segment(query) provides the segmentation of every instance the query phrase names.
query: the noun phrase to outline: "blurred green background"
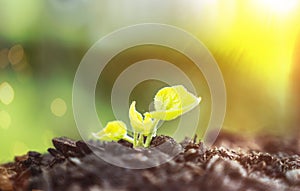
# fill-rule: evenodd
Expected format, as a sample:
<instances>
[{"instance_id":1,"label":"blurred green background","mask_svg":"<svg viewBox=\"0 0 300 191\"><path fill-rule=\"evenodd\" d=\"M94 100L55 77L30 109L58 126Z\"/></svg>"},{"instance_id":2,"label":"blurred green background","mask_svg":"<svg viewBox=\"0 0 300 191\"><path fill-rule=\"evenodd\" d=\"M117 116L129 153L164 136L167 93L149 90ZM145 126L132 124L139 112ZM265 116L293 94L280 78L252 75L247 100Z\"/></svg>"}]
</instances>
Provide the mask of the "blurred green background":
<instances>
[{"instance_id":1,"label":"blurred green background","mask_svg":"<svg viewBox=\"0 0 300 191\"><path fill-rule=\"evenodd\" d=\"M300 100L299 82L300 40L300 2L296 0L250 0L240 1L236 0L160 1L135 0L127 1L105 0L101 1L87 0L0 0L0 162L12 160L13 156L23 154L30 149L44 152L47 147L51 146L51 138L58 136L66 136L78 139L79 135L74 120L72 110L72 86L75 73L82 58L89 48L100 38L117 29L138 23L153 22L169 24L179 27L193 34L207 46L217 61L224 76L228 97L227 112L223 128L233 132L251 135L259 133L292 134L298 131ZM127 50L114 59L100 79L104 85L97 88L96 104L108 112L98 117L105 122L114 119L107 94L110 90L115 79L122 68L115 64L121 62L131 64L137 60L155 57L163 59L177 65L181 63L184 70L196 84L199 95L205 98L201 106L201 121L197 132L202 135L209 120L211 103L209 89L200 72L195 72L192 64L183 56L160 47L140 47L133 50ZM152 81L138 85L130 97L141 102L146 101L137 108L142 111L147 108L155 89L162 87L163 83ZM165 128L161 128L162 133L169 133ZM147 91L144 87L151 87ZM176 120L170 124L177 124Z\"/></svg>"}]
</instances>

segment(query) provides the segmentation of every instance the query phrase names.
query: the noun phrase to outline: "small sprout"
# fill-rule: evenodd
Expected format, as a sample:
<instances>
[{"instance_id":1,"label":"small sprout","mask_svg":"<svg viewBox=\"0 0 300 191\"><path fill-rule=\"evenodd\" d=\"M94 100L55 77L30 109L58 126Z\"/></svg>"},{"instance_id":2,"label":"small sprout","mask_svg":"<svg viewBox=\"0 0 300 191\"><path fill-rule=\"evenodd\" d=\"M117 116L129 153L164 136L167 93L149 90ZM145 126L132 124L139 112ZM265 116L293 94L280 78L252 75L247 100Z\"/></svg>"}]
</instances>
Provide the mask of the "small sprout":
<instances>
[{"instance_id":1,"label":"small sprout","mask_svg":"<svg viewBox=\"0 0 300 191\"><path fill-rule=\"evenodd\" d=\"M134 145L143 145L144 139L144 135L148 137L149 136L153 134L154 128L157 126L157 122L159 121L153 120L148 112L144 113L144 116L137 111L136 110L136 106L135 108L136 103L134 100L131 105L129 110L129 114L130 122L134 132Z\"/></svg>"},{"instance_id":2,"label":"small sprout","mask_svg":"<svg viewBox=\"0 0 300 191\"><path fill-rule=\"evenodd\" d=\"M137 102L133 101L130 107L129 112L129 116L131 125L134 131L135 132L140 133L146 135L150 134L153 130L154 121L153 120L148 112L144 113L144 116L137 111L136 110L136 106L135 108L136 103Z\"/></svg>"},{"instance_id":3,"label":"small sprout","mask_svg":"<svg viewBox=\"0 0 300 191\"><path fill-rule=\"evenodd\" d=\"M111 121L113 122L109 122L104 129L97 133L93 133L93 136L98 139L100 140L107 141L118 141L122 139L126 140L129 142L133 143L133 139L127 135L127 128L125 123L121 121Z\"/></svg>"},{"instance_id":4,"label":"small sprout","mask_svg":"<svg viewBox=\"0 0 300 191\"><path fill-rule=\"evenodd\" d=\"M133 101L129 109L129 113L130 123L132 127L133 131L133 139L127 135L127 128L125 124L121 121L117 121L109 122L105 128L101 131L97 133L93 133L94 137L100 140L107 141L119 141L121 138L133 144L134 147L138 147L141 146L145 147L149 147L152 139L156 134L157 130L157 126L160 120L164 120L167 121L172 120L182 115L196 107L200 103L201 99L200 97L196 97L185 88L181 84L176 86L168 87L163 88L156 93L154 100L154 105L155 111L149 112L144 113L143 115L136 110L136 103L137 102Z\"/></svg>"}]
</instances>

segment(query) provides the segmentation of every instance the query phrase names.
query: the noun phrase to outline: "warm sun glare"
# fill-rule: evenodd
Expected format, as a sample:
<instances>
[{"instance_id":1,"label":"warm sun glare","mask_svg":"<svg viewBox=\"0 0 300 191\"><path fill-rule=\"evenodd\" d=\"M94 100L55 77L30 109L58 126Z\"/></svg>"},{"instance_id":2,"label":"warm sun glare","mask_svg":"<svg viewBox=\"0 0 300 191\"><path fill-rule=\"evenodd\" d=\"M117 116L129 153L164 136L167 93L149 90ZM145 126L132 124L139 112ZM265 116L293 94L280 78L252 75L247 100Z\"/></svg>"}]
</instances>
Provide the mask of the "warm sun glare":
<instances>
[{"instance_id":1,"label":"warm sun glare","mask_svg":"<svg viewBox=\"0 0 300 191\"><path fill-rule=\"evenodd\" d=\"M262 2L272 11L280 13L287 13L294 10L298 6L299 2L298 0L263 0Z\"/></svg>"}]
</instances>

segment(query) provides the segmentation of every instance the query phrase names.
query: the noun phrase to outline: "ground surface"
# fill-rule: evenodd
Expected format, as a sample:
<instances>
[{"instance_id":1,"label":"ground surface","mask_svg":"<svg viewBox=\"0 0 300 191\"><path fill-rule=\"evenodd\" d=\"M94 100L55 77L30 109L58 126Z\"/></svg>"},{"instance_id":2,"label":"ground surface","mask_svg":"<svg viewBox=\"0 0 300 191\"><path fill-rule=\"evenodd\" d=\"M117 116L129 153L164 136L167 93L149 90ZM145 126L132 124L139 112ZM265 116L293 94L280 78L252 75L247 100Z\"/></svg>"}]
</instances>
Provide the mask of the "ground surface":
<instances>
[{"instance_id":1,"label":"ground surface","mask_svg":"<svg viewBox=\"0 0 300 191\"><path fill-rule=\"evenodd\" d=\"M207 148L200 142L188 139L179 144L169 137L161 136L155 137L150 145L154 148L160 148L160 152L152 153L151 149L145 150L141 149L137 150L130 148L130 144L122 141L118 143L110 143L88 142L94 152L82 141L74 141L67 138L57 138L53 139L54 148L48 149L47 155L34 152L30 152L23 156L15 158L15 162L10 163L0 166L0 191L9 190L43 190L56 191L65 190L70 191L129 190L164 190L168 191L181 190L189 191L204 190L241 190L245 191L268 190L300 190L300 140L296 138L292 139L284 139L268 136L262 136L252 140L248 140L228 134L222 132L217 141L215 147ZM106 159L124 164L132 164L136 166L145 164L154 166L161 160L173 153L180 153L170 161L156 167L138 170L121 168L110 164L102 160L97 154L107 150ZM164 147L156 147L162 145Z\"/></svg>"}]
</instances>

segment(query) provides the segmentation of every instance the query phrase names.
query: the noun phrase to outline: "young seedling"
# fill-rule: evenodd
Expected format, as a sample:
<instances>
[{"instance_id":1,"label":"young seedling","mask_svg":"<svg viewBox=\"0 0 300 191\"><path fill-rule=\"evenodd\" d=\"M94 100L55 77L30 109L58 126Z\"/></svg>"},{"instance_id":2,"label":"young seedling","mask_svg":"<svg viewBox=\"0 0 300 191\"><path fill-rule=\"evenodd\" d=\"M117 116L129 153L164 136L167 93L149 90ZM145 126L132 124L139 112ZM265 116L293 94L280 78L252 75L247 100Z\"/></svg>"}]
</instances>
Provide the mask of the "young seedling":
<instances>
[{"instance_id":1,"label":"young seedling","mask_svg":"<svg viewBox=\"0 0 300 191\"><path fill-rule=\"evenodd\" d=\"M145 146L144 143L144 136L148 137L149 136L154 132L157 125L158 121L159 120L152 119L150 113L147 112L142 115L137 111L135 106L137 102L133 101L130 107L129 112L129 116L131 125L134 133L133 138L134 136L134 146Z\"/></svg>"},{"instance_id":2,"label":"young seedling","mask_svg":"<svg viewBox=\"0 0 300 191\"><path fill-rule=\"evenodd\" d=\"M97 133L93 133L94 137L100 140L107 141L117 141L123 139L133 144L134 147L149 147L152 139L156 134L158 128L157 126L160 120L169 121L175 119L196 107L200 102L201 98L196 96L189 92L181 84L176 86L168 87L163 88L156 93L154 100L154 111L144 113L144 114L139 113L136 109L136 103L137 102L133 101L129 109L129 117L131 126L133 130L133 138L127 135L127 128L125 124L121 121L117 121L109 122L105 128L101 131Z\"/></svg>"}]
</instances>

